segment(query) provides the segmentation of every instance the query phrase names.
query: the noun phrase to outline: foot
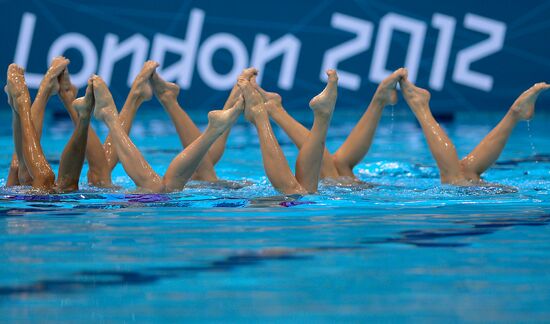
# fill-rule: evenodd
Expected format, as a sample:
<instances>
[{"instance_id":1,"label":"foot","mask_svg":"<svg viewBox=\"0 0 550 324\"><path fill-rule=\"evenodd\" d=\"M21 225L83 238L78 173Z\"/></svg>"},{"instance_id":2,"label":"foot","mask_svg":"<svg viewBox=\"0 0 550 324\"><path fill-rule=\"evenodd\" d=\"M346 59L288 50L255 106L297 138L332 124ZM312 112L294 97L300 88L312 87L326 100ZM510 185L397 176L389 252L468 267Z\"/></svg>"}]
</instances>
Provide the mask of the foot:
<instances>
[{"instance_id":1,"label":"foot","mask_svg":"<svg viewBox=\"0 0 550 324\"><path fill-rule=\"evenodd\" d=\"M142 69L135 79L133 83L131 88L131 92L139 99L143 101L147 101L151 99L153 94L153 91L151 83L151 78L156 69L160 65L154 61L148 61L144 63L144 64Z\"/></svg>"},{"instance_id":2,"label":"foot","mask_svg":"<svg viewBox=\"0 0 550 324\"><path fill-rule=\"evenodd\" d=\"M237 100L237 101L233 107L229 109L225 110L215 110L208 113L209 126L221 133L228 129L228 128L234 124L237 119L242 113L244 110L244 101L242 97Z\"/></svg>"},{"instance_id":3,"label":"foot","mask_svg":"<svg viewBox=\"0 0 550 324\"><path fill-rule=\"evenodd\" d=\"M161 78L157 72L153 72L151 79L151 83L153 91L156 96L160 102L172 101L176 101L179 94L180 90L179 86L172 82L168 82Z\"/></svg>"},{"instance_id":4,"label":"foot","mask_svg":"<svg viewBox=\"0 0 550 324\"><path fill-rule=\"evenodd\" d=\"M68 68L65 68L58 78L59 88L58 95L64 100L66 100L70 102L72 101L76 98L78 91L78 89L71 83Z\"/></svg>"},{"instance_id":5,"label":"foot","mask_svg":"<svg viewBox=\"0 0 550 324\"><path fill-rule=\"evenodd\" d=\"M396 88L398 82L403 78L407 76L407 71L405 68L401 68L395 71L380 83L373 97L373 101L375 101L383 107L387 105L394 105L397 103L398 99Z\"/></svg>"},{"instance_id":6,"label":"foot","mask_svg":"<svg viewBox=\"0 0 550 324\"><path fill-rule=\"evenodd\" d=\"M250 78L250 83L262 97L266 104L265 106L269 115L271 116L280 112L284 112L284 109L282 105L282 98L279 94L272 92L267 92L257 84L255 75Z\"/></svg>"},{"instance_id":7,"label":"foot","mask_svg":"<svg viewBox=\"0 0 550 324\"><path fill-rule=\"evenodd\" d=\"M110 92L107 86L103 80L99 76L95 75L92 77L93 87L93 94L95 103L94 112L94 117L99 120L104 121L111 119L116 119L118 114L116 108L114 101Z\"/></svg>"},{"instance_id":8,"label":"foot","mask_svg":"<svg viewBox=\"0 0 550 324\"><path fill-rule=\"evenodd\" d=\"M429 110L429 102L431 95L427 90L417 87L407 79L406 75L399 81L401 88L402 93L405 100L415 114L416 115L423 112L427 109Z\"/></svg>"},{"instance_id":9,"label":"foot","mask_svg":"<svg viewBox=\"0 0 550 324\"><path fill-rule=\"evenodd\" d=\"M7 84L5 90L8 95L10 104L15 112L19 114L20 103L26 102L29 105L23 105L30 107L31 104L30 97L26 84L24 76L24 70L19 66L15 64L11 64L8 68L7 77Z\"/></svg>"},{"instance_id":10,"label":"foot","mask_svg":"<svg viewBox=\"0 0 550 324\"><path fill-rule=\"evenodd\" d=\"M322 116L331 117L334 110L335 105L337 97L337 89L338 77L335 70L329 70L326 72L328 77L328 82L324 90L318 95L311 100L309 104L315 115Z\"/></svg>"},{"instance_id":11,"label":"foot","mask_svg":"<svg viewBox=\"0 0 550 324\"><path fill-rule=\"evenodd\" d=\"M267 112L264 106L265 106L262 96L255 90L251 83L243 78L238 80L238 85L243 95L245 106L245 117L249 122L254 123L257 117L265 114L267 117Z\"/></svg>"},{"instance_id":12,"label":"foot","mask_svg":"<svg viewBox=\"0 0 550 324\"><path fill-rule=\"evenodd\" d=\"M46 91L50 97L51 96L59 92L60 89L59 78L67 67L70 62L68 59L62 56L58 56L53 59L48 70L45 75L40 85L39 91Z\"/></svg>"},{"instance_id":13,"label":"foot","mask_svg":"<svg viewBox=\"0 0 550 324\"><path fill-rule=\"evenodd\" d=\"M542 82L534 85L530 88L521 94L516 100L512 106L511 111L515 113L520 120L530 120L534 115L535 104L539 94L549 89L550 89L550 84Z\"/></svg>"},{"instance_id":14,"label":"foot","mask_svg":"<svg viewBox=\"0 0 550 324\"><path fill-rule=\"evenodd\" d=\"M93 82L91 78L89 78L87 86L85 96L77 99L73 101L73 106L77 112L80 119L89 119L94 108L95 103L93 91Z\"/></svg>"}]
</instances>

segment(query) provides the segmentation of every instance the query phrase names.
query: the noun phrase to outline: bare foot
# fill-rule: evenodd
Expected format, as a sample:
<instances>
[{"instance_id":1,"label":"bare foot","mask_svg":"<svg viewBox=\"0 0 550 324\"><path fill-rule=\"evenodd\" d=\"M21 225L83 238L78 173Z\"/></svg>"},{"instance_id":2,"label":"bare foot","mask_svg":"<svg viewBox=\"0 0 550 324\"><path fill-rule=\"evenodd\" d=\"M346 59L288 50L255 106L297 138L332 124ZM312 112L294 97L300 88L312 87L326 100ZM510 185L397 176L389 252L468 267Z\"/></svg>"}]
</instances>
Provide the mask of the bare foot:
<instances>
[{"instance_id":1,"label":"bare foot","mask_svg":"<svg viewBox=\"0 0 550 324\"><path fill-rule=\"evenodd\" d=\"M241 115L244 110L244 101L242 97L237 100L237 101L233 107L229 109L225 110L215 110L208 113L209 127L212 127L221 133L228 129L237 119Z\"/></svg>"},{"instance_id":2,"label":"bare foot","mask_svg":"<svg viewBox=\"0 0 550 324\"><path fill-rule=\"evenodd\" d=\"M256 118L260 115L265 114L267 117L267 112L264 106L265 106L262 96L256 91L249 81L243 79L239 79L238 85L243 95L245 106L245 117L249 122L254 123Z\"/></svg>"},{"instance_id":3,"label":"bare foot","mask_svg":"<svg viewBox=\"0 0 550 324\"><path fill-rule=\"evenodd\" d=\"M406 78L407 74L407 70L405 68L401 68L395 71L381 82L378 87L373 97L373 100L381 104L383 107L387 105L394 105L397 103L398 99L396 88L397 84L402 78Z\"/></svg>"},{"instance_id":4,"label":"bare foot","mask_svg":"<svg viewBox=\"0 0 550 324\"><path fill-rule=\"evenodd\" d=\"M130 91L140 99L144 101L147 101L151 99L153 94L153 90L151 84L151 78L156 68L160 65L154 61L148 61L144 63L144 64L142 69L135 79L133 83Z\"/></svg>"},{"instance_id":5,"label":"bare foot","mask_svg":"<svg viewBox=\"0 0 550 324\"><path fill-rule=\"evenodd\" d=\"M314 111L314 114L322 116L331 117L334 110L337 97L337 87L338 77L335 70L327 70L328 81L326 86L324 90L318 95L311 100L309 104L311 109Z\"/></svg>"},{"instance_id":6,"label":"bare foot","mask_svg":"<svg viewBox=\"0 0 550 324\"><path fill-rule=\"evenodd\" d=\"M71 83L68 68L65 68L58 78L59 88L58 94L63 100L72 101L76 98L78 91L78 89Z\"/></svg>"},{"instance_id":7,"label":"bare foot","mask_svg":"<svg viewBox=\"0 0 550 324\"><path fill-rule=\"evenodd\" d=\"M520 120L530 120L534 115L535 104L539 94L549 89L550 89L550 85L544 82L540 82L542 83L537 83L530 88L524 92L518 97L510 109L515 112Z\"/></svg>"},{"instance_id":8,"label":"bare foot","mask_svg":"<svg viewBox=\"0 0 550 324\"><path fill-rule=\"evenodd\" d=\"M172 82L168 82L161 78L157 72L153 72L151 79L152 88L155 94L159 101L163 102L168 101L176 101L180 91L180 89L178 85Z\"/></svg>"},{"instance_id":9,"label":"bare foot","mask_svg":"<svg viewBox=\"0 0 550 324\"><path fill-rule=\"evenodd\" d=\"M253 86L263 98L265 103L265 107L267 111L270 116L274 116L281 113L286 113L286 112L282 104L282 97L278 93L272 92L267 92L256 83L256 76L253 76L250 81Z\"/></svg>"},{"instance_id":10,"label":"bare foot","mask_svg":"<svg viewBox=\"0 0 550 324\"><path fill-rule=\"evenodd\" d=\"M10 98L9 101L12 107L16 113L19 113L19 107L27 107L30 109L31 102L29 93L26 84L24 76L24 70L19 66L15 64L10 64L9 68L8 66L7 79L6 92ZM19 105L22 103L28 103L25 105Z\"/></svg>"},{"instance_id":11,"label":"bare foot","mask_svg":"<svg viewBox=\"0 0 550 324\"><path fill-rule=\"evenodd\" d=\"M114 101L110 92L107 86L103 80L99 76L95 75L92 77L93 87L93 94L95 102L94 113L94 117L99 120L104 121L108 119L116 119L118 114Z\"/></svg>"},{"instance_id":12,"label":"bare foot","mask_svg":"<svg viewBox=\"0 0 550 324\"><path fill-rule=\"evenodd\" d=\"M77 99L73 101L73 106L77 112L80 119L85 119L89 118L94 108L95 103L93 89L93 83L92 78L89 78L87 86L85 96Z\"/></svg>"},{"instance_id":13,"label":"bare foot","mask_svg":"<svg viewBox=\"0 0 550 324\"><path fill-rule=\"evenodd\" d=\"M415 114L421 113L428 109L429 109L429 102L431 95L427 90L417 87L406 78L406 76L399 81L401 88L402 93L405 100Z\"/></svg>"},{"instance_id":14,"label":"bare foot","mask_svg":"<svg viewBox=\"0 0 550 324\"><path fill-rule=\"evenodd\" d=\"M49 96L55 95L59 91L60 87L59 81L58 79L67 67L70 62L68 59L62 56L58 56L53 59L48 70L47 71L40 85L39 91L46 91Z\"/></svg>"}]
</instances>

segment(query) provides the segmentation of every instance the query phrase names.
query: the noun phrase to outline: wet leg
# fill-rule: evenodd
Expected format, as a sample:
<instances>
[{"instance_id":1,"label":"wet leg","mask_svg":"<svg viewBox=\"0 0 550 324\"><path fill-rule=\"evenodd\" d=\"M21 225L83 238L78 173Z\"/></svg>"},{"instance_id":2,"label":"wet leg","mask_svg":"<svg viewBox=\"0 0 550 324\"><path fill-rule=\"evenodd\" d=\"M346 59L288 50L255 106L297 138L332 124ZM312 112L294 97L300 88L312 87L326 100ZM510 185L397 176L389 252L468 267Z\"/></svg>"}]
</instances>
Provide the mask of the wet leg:
<instances>
[{"instance_id":1,"label":"wet leg","mask_svg":"<svg viewBox=\"0 0 550 324\"><path fill-rule=\"evenodd\" d=\"M321 93L311 100L310 106L314 114L314 122L311 130L299 153L296 164L296 178L303 188L310 193L317 192L320 173L325 146L327 133L335 106L337 97L337 84L338 78L335 70L327 70L328 81L327 85Z\"/></svg>"},{"instance_id":2,"label":"wet leg","mask_svg":"<svg viewBox=\"0 0 550 324\"><path fill-rule=\"evenodd\" d=\"M199 129L189 116L178 103L177 100L180 88L175 84L164 80L155 72L151 78L151 82L155 95L162 105L170 117L175 127L183 147L187 147L201 135L201 131ZM201 162L192 178L196 180L214 182L218 180L217 176L214 170L214 166L208 153Z\"/></svg>"},{"instance_id":3,"label":"wet leg","mask_svg":"<svg viewBox=\"0 0 550 324\"><path fill-rule=\"evenodd\" d=\"M76 99L72 105L77 112L77 120L75 129L61 156L57 182L56 183L56 189L60 192L68 192L78 190L78 184L85 157L88 137L88 130L92 111L94 106L93 89L92 81L90 78L84 97Z\"/></svg>"},{"instance_id":4,"label":"wet leg","mask_svg":"<svg viewBox=\"0 0 550 324\"><path fill-rule=\"evenodd\" d=\"M145 189L155 192L161 192L163 188L162 180L147 162L141 153L131 140L119 121L119 117L112 96L103 80L97 76L93 76L93 86L95 103L94 114L96 119L104 121L111 133L113 146L117 150L117 154L126 172L139 188Z\"/></svg>"},{"instance_id":5,"label":"wet leg","mask_svg":"<svg viewBox=\"0 0 550 324\"><path fill-rule=\"evenodd\" d=\"M265 106L261 97L249 82L240 80L239 86L243 94L246 106L245 109L245 118L249 121L256 127L258 133L264 167L267 176L275 189L285 194L306 194L307 192L300 184L292 172L276 138L273 132Z\"/></svg>"},{"instance_id":6,"label":"wet leg","mask_svg":"<svg viewBox=\"0 0 550 324\"><path fill-rule=\"evenodd\" d=\"M465 177L469 180L476 181L480 181L480 175L492 165L499 157L510 135L518 122L522 120L528 120L532 118L534 111L536 101L540 93L550 89L550 85L545 83L537 83L525 92L517 99L504 117L500 122L480 143L476 148L461 161Z\"/></svg>"},{"instance_id":7,"label":"wet leg","mask_svg":"<svg viewBox=\"0 0 550 324\"><path fill-rule=\"evenodd\" d=\"M415 115L422 128L432 154L439 168L441 181L442 183L457 184L457 185L464 184L465 180L462 174L460 164L455 147L445 132L436 121L431 113L429 105L430 93L426 90L417 87L409 81L405 76L400 80L401 90L406 101Z\"/></svg>"},{"instance_id":8,"label":"wet leg","mask_svg":"<svg viewBox=\"0 0 550 324\"><path fill-rule=\"evenodd\" d=\"M8 102L12 110L12 124L13 136L15 151L12 156L7 182L6 184L8 187L13 186L20 185L21 183L19 179L19 161L23 161L21 142L22 141L21 136L20 120L18 112L14 108L11 96L8 91L7 86L4 89L8 98ZM29 174L28 178L29 183L33 181ZM23 162L22 162L23 166L22 167L26 169Z\"/></svg>"},{"instance_id":9,"label":"wet leg","mask_svg":"<svg viewBox=\"0 0 550 324\"><path fill-rule=\"evenodd\" d=\"M49 164L46 160L32 121L31 112L30 97L26 86L22 68L12 63L8 69L7 82L8 80L7 90L10 95L14 111L19 114L21 133L21 148L23 160L32 178L32 187L44 190L51 190L54 184L55 176Z\"/></svg>"},{"instance_id":10,"label":"wet leg","mask_svg":"<svg viewBox=\"0 0 550 324\"><path fill-rule=\"evenodd\" d=\"M267 103L266 107L269 115L278 126L281 127L297 147L299 149L301 149L309 135L309 130L304 126L293 118L283 107L281 97L278 93L267 92L257 85L254 76L251 81L251 83L262 96L265 102ZM333 161L333 157L325 147L323 154L323 157L320 176L322 178L329 178L334 179L340 176Z\"/></svg>"},{"instance_id":11,"label":"wet leg","mask_svg":"<svg viewBox=\"0 0 550 324\"><path fill-rule=\"evenodd\" d=\"M181 190L195 172L202 160L206 155L214 142L235 122L242 112L244 108L244 103L242 99L237 101L233 108L226 110L211 111L208 115L209 124L204 132L183 151L175 157L168 168L163 180L166 191L170 191Z\"/></svg>"},{"instance_id":12,"label":"wet leg","mask_svg":"<svg viewBox=\"0 0 550 324\"><path fill-rule=\"evenodd\" d=\"M87 175L88 183L93 186L107 188L112 187L111 174L102 144L97 134L90 124L88 128L88 132L86 150L86 158L88 161L89 169ZM77 110L73 107L73 103L76 98L77 90L75 86L71 83L68 69L65 69L59 77L59 84L60 88L58 93L60 98L69 114L76 127L79 122L79 116Z\"/></svg>"},{"instance_id":13,"label":"wet leg","mask_svg":"<svg viewBox=\"0 0 550 324\"><path fill-rule=\"evenodd\" d=\"M49 68L41 82L35 99L31 106L31 116L36 132L38 140L40 140L42 133L44 114L47 103L50 97L57 93L59 86L57 78L67 66L70 61L63 57L57 57L53 59ZM12 165L18 164L18 177L20 184L29 185L32 183L32 178L25 163L20 163L20 161L14 161L12 156L11 166Z\"/></svg>"},{"instance_id":14,"label":"wet leg","mask_svg":"<svg viewBox=\"0 0 550 324\"><path fill-rule=\"evenodd\" d=\"M119 122L126 134L129 134L136 112L143 102L150 100L153 94L150 79L155 70L158 66L158 63L153 61L147 61L133 83L130 91L123 107L119 115ZM110 171L115 167L119 159L113 144L112 134L109 134L106 139L103 145Z\"/></svg>"},{"instance_id":15,"label":"wet leg","mask_svg":"<svg viewBox=\"0 0 550 324\"><path fill-rule=\"evenodd\" d=\"M380 83L366 111L345 141L334 155L334 159L340 175L354 177L352 170L365 156L370 148L384 108L388 105L395 105L397 101L396 85L407 72L402 68L397 70Z\"/></svg>"}]
</instances>

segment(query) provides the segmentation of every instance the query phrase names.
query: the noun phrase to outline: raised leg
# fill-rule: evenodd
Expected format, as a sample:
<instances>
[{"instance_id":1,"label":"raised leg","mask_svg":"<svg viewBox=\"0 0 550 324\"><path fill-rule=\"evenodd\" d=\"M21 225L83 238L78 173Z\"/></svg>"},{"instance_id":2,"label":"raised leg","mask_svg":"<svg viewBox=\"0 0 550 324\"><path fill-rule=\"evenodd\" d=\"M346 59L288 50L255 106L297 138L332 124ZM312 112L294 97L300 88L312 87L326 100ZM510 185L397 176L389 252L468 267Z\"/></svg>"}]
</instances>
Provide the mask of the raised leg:
<instances>
[{"instance_id":1,"label":"raised leg","mask_svg":"<svg viewBox=\"0 0 550 324\"><path fill-rule=\"evenodd\" d=\"M12 110L12 124L13 136L15 151L13 154L10 166L7 183L8 187L22 184L19 179L19 175L20 167L25 169L25 172L28 174L24 161L22 153L21 124L19 114L15 108L10 94L6 85L4 90L8 98L8 102ZM28 175L28 182L31 183L33 179ZM21 164L21 167L19 161L22 161Z\"/></svg>"},{"instance_id":2,"label":"raised leg","mask_svg":"<svg viewBox=\"0 0 550 324\"><path fill-rule=\"evenodd\" d=\"M151 82L155 95L162 105L170 117L173 122L183 147L187 147L201 135L201 131L199 129L189 116L181 107L178 103L177 99L179 92L179 88L176 84L163 80L156 72L152 75ZM196 180L214 182L218 180L217 176L214 170L214 166L208 153L201 162L192 178Z\"/></svg>"},{"instance_id":3,"label":"raised leg","mask_svg":"<svg viewBox=\"0 0 550 324\"><path fill-rule=\"evenodd\" d=\"M279 127L281 127L297 147L299 149L301 149L309 135L309 130L304 126L293 118L283 107L281 97L278 93L267 92L257 85L257 84L254 76L251 81L251 83L262 96L264 100L267 104L266 107L269 115ZM325 148L323 153L323 157L320 176L322 178L337 179L340 175L334 163L333 158L329 151Z\"/></svg>"},{"instance_id":4,"label":"raised leg","mask_svg":"<svg viewBox=\"0 0 550 324\"><path fill-rule=\"evenodd\" d=\"M108 165L103 146L98 136L90 124L88 128L88 132L86 150L86 157L88 161L89 168L87 176L88 182L92 186L108 188L112 187L111 170ZM59 84L60 88L58 94L76 127L79 122L79 116L76 109L73 107L73 103L76 97L77 91L76 87L71 82L67 67L59 77Z\"/></svg>"},{"instance_id":5,"label":"raised leg","mask_svg":"<svg viewBox=\"0 0 550 324\"><path fill-rule=\"evenodd\" d=\"M430 93L426 90L417 87L413 84L405 76L400 80L401 90L406 101L415 115L422 128L432 154L439 168L441 181L443 183L455 184L457 185L464 184L465 180L462 174L460 164L455 147L445 132L436 121L431 113L429 105Z\"/></svg>"},{"instance_id":6,"label":"raised leg","mask_svg":"<svg viewBox=\"0 0 550 324\"><path fill-rule=\"evenodd\" d=\"M461 161L465 177L470 181L480 181L480 175L492 165L499 157L510 135L518 122L522 120L528 120L533 117L536 100L541 93L550 89L550 85L545 83L537 83L525 92L517 99L504 117L500 122L480 143L476 148Z\"/></svg>"},{"instance_id":7,"label":"raised leg","mask_svg":"<svg viewBox=\"0 0 550 324\"><path fill-rule=\"evenodd\" d=\"M155 192L159 192L163 190L163 185L162 180L156 172L152 169L136 146L132 142L119 121L119 117L112 96L103 80L97 76L92 77L93 83L94 96L95 102L94 115L97 119L105 122L112 136L112 143L123 166L126 172L139 188Z\"/></svg>"},{"instance_id":8,"label":"raised leg","mask_svg":"<svg viewBox=\"0 0 550 324\"><path fill-rule=\"evenodd\" d=\"M296 177L301 186L311 194L317 191L327 133L335 106L337 95L337 84L338 78L335 70L327 70L328 82L324 90L309 102L314 114L314 122L311 130L299 153L296 164Z\"/></svg>"},{"instance_id":9,"label":"raised leg","mask_svg":"<svg viewBox=\"0 0 550 324\"><path fill-rule=\"evenodd\" d=\"M246 105L245 110L245 116L256 128L258 133L264 167L267 176L275 189L285 194L306 194L307 192L300 184L293 174L272 130L267 111L260 95L247 80L239 80L239 86L243 94Z\"/></svg>"},{"instance_id":10,"label":"raised leg","mask_svg":"<svg viewBox=\"0 0 550 324\"><path fill-rule=\"evenodd\" d=\"M397 70L380 83L366 111L345 141L335 153L334 159L340 175L353 177L353 168L364 158L371 146L377 126L378 126L384 108L388 105L395 105L397 101L396 85L407 72L402 68Z\"/></svg>"},{"instance_id":11,"label":"raised leg","mask_svg":"<svg viewBox=\"0 0 550 324\"><path fill-rule=\"evenodd\" d=\"M30 98L25 82L23 69L15 64L11 64L8 69L7 83L7 89L12 101L14 111L19 114L21 126L21 147L23 160L32 178L32 186L37 189L46 190L51 190L54 184L55 176L49 164L46 160L32 121L31 113Z\"/></svg>"},{"instance_id":12,"label":"raised leg","mask_svg":"<svg viewBox=\"0 0 550 324\"><path fill-rule=\"evenodd\" d=\"M93 88L92 81L90 78L84 97L76 99L72 106L77 112L77 122L74 131L61 156L57 182L56 183L56 189L60 192L68 192L78 190L78 184L85 157L88 137L88 131L91 115L94 105Z\"/></svg>"},{"instance_id":13,"label":"raised leg","mask_svg":"<svg viewBox=\"0 0 550 324\"><path fill-rule=\"evenodd\" d=\"M40 140L42 134L44 114L47 102L51 96L57 93L59 86L57 78L70 62L65 57L57 57L53 59L49 68L41 82L35 99L31 106L31 116L36 132L38 140ZM32 178L25 163L19 163L19 161L14 161L15 154L12 158L11 165L18 165L17 171L18 173L18 179L21 184L28 185L32 185ZM11 177L14 178L15 169L11 168Z\"/></svg>"},{"instance_id":14,"label":"raised leg","mask_svg":"<svg viewBox=\"0 0 550 324\"><path fill-rule=\"evenodd\" d=\"M208 152L211 146L237 119L244 109L244 103L242 99L237 101L234 107L228 110L211 111L208 115L209 123L205 131L172 161L168 168L163 180L166 191L170 191L181 190L195 172L200 163Z\"/></svg>"},{"instance_id":15,"label":"raised leg","mask_svg":"<svg viewBox=\"0 0 550 324\"><path fill-rule=\"evenodd\" d=\"M150 79L155 70L158 66L158 63L153 61L147 61L133 83L130 91L123 107L119 115L119 121L122 128L125 133L128 134L131 128L136 112L143 102L150 100L153 94L150 82ZM118 162L118 158L116 149L114 149L112 135L114 134L109 134L106 139L103 146L110 170L114 168Z\"/></svg>"}]
</instances>

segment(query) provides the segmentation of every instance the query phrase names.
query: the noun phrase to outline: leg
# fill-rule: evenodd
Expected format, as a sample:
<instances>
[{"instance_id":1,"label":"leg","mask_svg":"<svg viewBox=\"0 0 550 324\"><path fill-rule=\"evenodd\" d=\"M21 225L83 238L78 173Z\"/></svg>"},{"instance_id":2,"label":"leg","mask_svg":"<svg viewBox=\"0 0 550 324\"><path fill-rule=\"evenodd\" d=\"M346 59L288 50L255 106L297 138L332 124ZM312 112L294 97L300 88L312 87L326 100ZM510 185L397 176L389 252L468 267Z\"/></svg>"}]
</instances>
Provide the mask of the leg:
<instances>
[{"instance_id":1,"label":"leg","mask_svg":"<svg viewBox=\"0 0 550 324\"><path fill-rule=\"evenodd\" d=\"M8 67L8 74L7 78L8 82L7 88L10 95L14 110L14 112L18 113L21 125L21 149L24 162L32 178L32 187L44 190L51 190L54 184L55 176L49 164L46 160L33 124L31 116L30 97L25 82L23 69L13 63Z\"/></svg>"},{"instance_id":2,"label":"leg","mask_svg":"<svg viewBox=\"0 0 550 324\"><path fill-rule=\"evenodd\" d=\"M158 63L151 61L147 61L133 83L131 89L119 116L119 121L124 132L129 133L137 110L142 103L151 99L152 97L152 90L150 82L150 79L153 73L158 66ZM107 137L103 146L110 170L114 168L118 162L118 158L116 150L113 145L112 133L107 136Z\"/></svg>"},{"instance_id":3,"label":"leg","mask_svg":"<svg viewBox=\"0 0 550 324\"><path fill-rule=\"evenodd\" d=\"M405 69L401 68L396 71L380 83L366 111L345 141L334 155L334 160L340 174L353 177L353 169L364 157L367 153L372 143L376 129L380 120L384 107L389 104L394 105L397 101L397 96L396 87L397 83L405 74Z\"/></svg>"},{"instance_id":4,"label":"leg","mask_svg":"<svg viewBox=\"0 0 550 324\"><path fill-rule=\"evenodd\" d=\"M8 175L7 179L6 186L9 187L20 185L19 178L18 179L19 164L16 153L14 153L11 161Z\"/></svg>"},{"instance_id":5,"label":"leg","mask_svg":"<svg viewBox=\"0 0 550 324\"><path fill-rule=\"evenodd\" d=\"M88 128L90 123L91 113L94 106L93 90L92 80L89 80L85 96L76 100L72 106L78 112L78 120L74 131L61 156L56 186L58 191L63 192L78 191L78 184L85 157L88 135Z\"/></svg>"},{"instance_id":6,"label":"leg","mask_svg":"<svg viewBox=\"0 0 550 324\"><path fill-rule=\"evenodd\" d=\"M111 134L114 147L117 151L117 154L126 172L138 187L155 192L159 192L163 190L162 180L146 161L141 153L131 140L121 125L113 99L104 81L99 76L93 76L93 83L94 96L95 102L94 115L97 119L105 122Z\"/></svg>"},{"instance_id":7,"label":"leg","mask_svg":"<svg viewBox=\"0 0 550 324\"><path fill-rule=\"evenodd\" d=\"M314 122L311 130L306 140L299 153L296 164L296 177L301 186L311 193L317 192L319 179L328 128L334 110L337 97L337 82L338 78L335 70L327 70L328 82L326 87L323 92L311 100L310 106L314 114Z\"/></svg>"},{"instance_id":8,"label":"leg","mask_svg":"<svg viewBox=\"0 0 550 324\"><path fill-rule=\"evenodd\" d=\"M87 176L88 182L92 186L108 188L112 187L111 174L111 170L108 165L104 150L100 140L93 128L89 125L88 130L86 150L86 157L88 161L89 168ZM58 94L76 127L79 122L79 116L76 109L73 107L73 103L76 97L77 91L76 87L71 83L68 69L65 69L59 77L59 84L60 88Z\"/></svg>"},{"instance_id":9,"label":"leg","mask_svg":"<svg viewBox=\"0 0 550 324\"><path fill-rule=\"evenodd\" d=\"M401 90L406 101L415 115L421 126L428 143L431 152L438 165L440 172L441 183L458 184L463 184L465 180L462 174L460 164L455 147L445 132L436 121L433 117L430 110L429 103L430 95L428 91L417 87L413 84L405 76L400 80Z\"/></svg>"},{"instance_id":10,"label":"leg","mask_svg":"<svg viewBox=\"0 0 550 324\"><path fill-rule=\"evenodd\" d=\"M20 120L19 115L15 109L10 95L7 86L4 89L8 98L8 102L12 110L12 122L13 136L15 151L13 155L11 160L7 183L7 187L14 186L22 184L19 179L20 164L19 161L23 161L22 151L21 142L22 141L21 136ZM21 168L26 168L23 162ZM31 179L29 174L29 182L32 182L32 177Z\"/></svg>"},{"instance_id":11,"label":"leg","mask_svg":"<svg viewBox=\"0 0 550 324\"><path fill-rule=\"evenodd\" d=\"M35 99L31 107L31 116L36 132L38 140L40 140L42 133L44 114L47 102L51 96L58 92L59 86L57 79L59 76L69 63L69 60L63 57L57 57L53 59L49 68L41 82ZM32 183L32 178L27 169L26 163L15 162L12 157L12 165L18 164L18 177L20 184L29 185Z\"/></svg>"},{"instance_id":12,"label":"leg","mask_svg":"<svg viewBox=\"0 0 550 324\"><path fill-rule=\"evenodd\" d=\"M254 76L251 81L251 83L262 96L264 100L269 104L266 106L269 116L274 120L277 125L283 129L297 147L299 149L301 149L309 135L309 130L287 113L282 104L281 96L276 93L267 92L258 86ZM323 155L320 178L329 178L334 179L340 176L333 161L333 157L325 147Z\"/></svg>"},{"instance_id":13,"label":"leg","mask_svg":"<svg viewBox=\"0 0 550 324\"><path fill-rule=\"evenodd\" d=\"M225 150L227 141L231 129L229 129L225 132L215 141L209 152L210 159L215 166L221 158ZM235 105L235 104L242 96L241 90L237 84L235 84L230 93L223 107L223 111L229 109ZM243 71L240 76L249 80L255 75L257 74L257 70L254 68L248 68Z\"/></svg>"},{"instance_id":14,"label":"leg","mask_svg":"<svg viewBox=\"0 0 550 324\"><path fill-rule=\"evenodd\" d=\"M173 160L168 168L163 180L166 191L170 191L181 190L195 172L201 161L205 157L213 143L235 122L242 112L244 108L243 104L243 100L238 100L234 107L228 110L223 110L213 111L208 114L209 123L204 133L202 134Z\"/></svg>"},{"instance_id":15,"label":"leg","mask_svg":"<svg viewBox=\"0 0 550 324\"><path fill-rule=\"evenodd\" d=\"M176 84L164 81L155 71L151 79L153 90L156 96L174 123L175 127L183 147L187 147L202 134L196 125L189 116L180 106L177 101L177 97L179 93L179 88ZM214 182L218 180L217 176L214 170L214 166L208 153L200 163L193 177L196 180Z\"/></svg>"},{"instance_id":16,"label":"leg","mask_svg":"<svg viewBox=\"0 0 550 324\"><path fill-rule=\"evenodd\" d=\"M492 165L499 157L509 137L516 125L519 121L531 119L534 113L535 104L539 94L546 90L550 89L550 85L543 83L538 83L523 93L514 103L508 112L501 121L480 143L472 152L461 161L465 177L470 181L480 181L480 175Z\"/></svg>"},{"instance_id":17,"label":"leg","mask_svg":"<svg viewBox=\"0 0 550 324\"><path fill-rule=\"evenodd\" d=\"M285 194L306 194L307 192L300 184L292 173L285 157L273 132L265 106L261 97L255 90L250 83L245 80L239 80L239 86L243 94L246 105L245 112L245 117L256 127L260 142L264 167L267 176L275 189Z\"/></svg>"}]
</instances>

